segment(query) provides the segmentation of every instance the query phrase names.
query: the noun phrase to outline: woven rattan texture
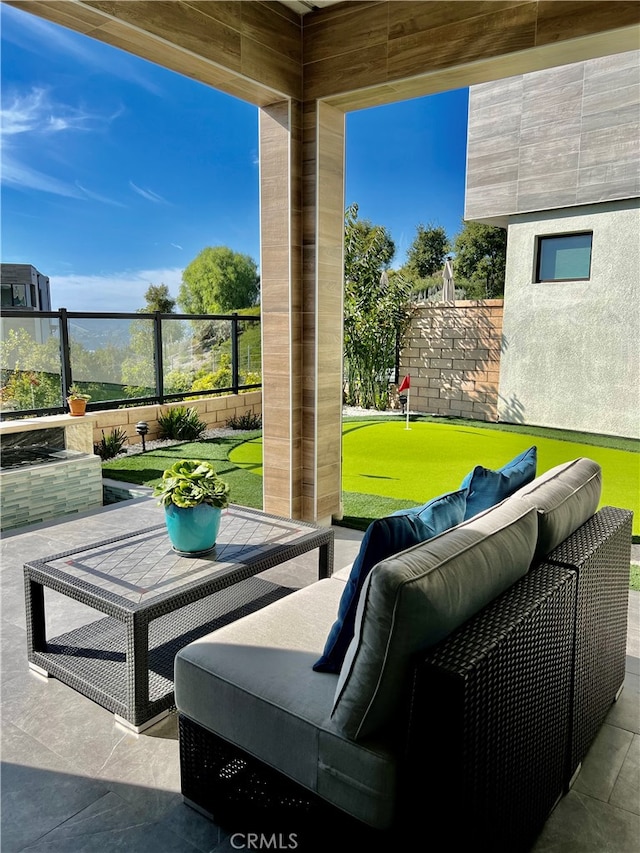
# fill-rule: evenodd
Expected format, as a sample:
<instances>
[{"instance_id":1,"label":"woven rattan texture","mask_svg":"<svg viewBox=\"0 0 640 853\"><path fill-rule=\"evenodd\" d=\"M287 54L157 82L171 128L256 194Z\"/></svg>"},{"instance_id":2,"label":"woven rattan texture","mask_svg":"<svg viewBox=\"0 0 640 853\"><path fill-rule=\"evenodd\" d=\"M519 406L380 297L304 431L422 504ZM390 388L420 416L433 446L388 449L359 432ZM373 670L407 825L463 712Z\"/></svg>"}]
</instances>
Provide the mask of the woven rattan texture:
<instances>
[{"instance_id":1,"label":"woven rattan texture","mask_svg":"<svg viewBox=\"0 0 640 853\"><path fill-rule=\"evenodd\" d=\"M517 851L538 831L562 791L570 712L571 671L577 574L562 567L547 567L526 577L432 651L416 673L406 754L393 837L394 849L400 836L407 842L426 838L446 840L447 849ZM336 811L273 770L185 718L180 719L182 794L230 831L245 831L247 825L282 832L299 822L312 839L331 821L334 845L337 837ZM358 832L370 831L358 823Z\"/></svg>"},{"instance_id":2,"label":"woven rattan texture","mask_svg":"<svg viewBox=\"0 0 640 853\"><path fill-rule=\"evenodd\" d=\"M567 785L597 734L616 695L624 680L625 672L628 606L629 575L633 514L629 511L605 506L548 556L548 562L574 567L578 573L578 596L576 630L575 676L571 747L565 781Z\"/></svg>"},{"instance_id":3,"label":"woven rattan texture","mask_svg":"<svg viewBox=\"0 0 640 853\"><path fill-rule=\"evenodd\" d=\"M332 529L270 515L257 510L232 506L224 516L218 543L211 554L201 558L184 559L171 549L164 524L75 548L25 565L31 578L48 586L58 585L58 590L78 600L104 605L104 611L114 616L132 611L138 605L147 609L151 619L163 614L168 601L177 601L179 596L185 597L178 606L201 597L203 588L210 582L209 592L229 585L228 575L232 572L234 581L265 571L316 548L320 549L319 576L332 573L334 534Z\"/></svg>"},{"instance_id":4,"label":"woven rattan texture","mask_svg":"<svg viewBox=\"0 0 640 853\"><path fill-rule=\"evenodd\" d=\"M222 828L231 833L254 833L268 837L276 837L288 848L303 852L341 850L346 843L362 850L390 850L399 848L390 845L397 843L397 836L374 830L356 821L275 770L207 730L183 715L179 715L181 782L183 797L206 813Z\"/></svg>"},{"instance_id":5,"label":"woven rattan texture","mask_svg":"<svg viewBox=\"0 0 640 853\"><path fill-rule=\"evenodd\" d=\"M24 564L28 660L138 727L173 704L173 656L185 644L222 624L218 617L231 621L249 611L244 606L263 597L262 606L281 594L261 587L247 599L244 594L255 587L238 588L238 592L228 591L256 575L317 548L319 552L319 576L331 575L333 563L334 530L275 516L244 507L230 507L227 529L215 554L210 559L185 559L171 553L164 525L129 533ZM107 618L47 642L45 635L44 587L106 613ZM152 581L151 589L136 585ZM229 541L237 534L239 542ZM135 566L138 557L143 565Z\"/></svg>"},{"instance_id":6,"label":"woven rattan texture","mask_svg":"<svg viewBox=\"0 0 640 853\"><path fill-rule=\"evenodd\" d=\"M517 583L430 652L416 672L411 710L405 779L423 773L419 797L411 796L412 785L400 800L407 805L407 819L429 803L429 821L436 834L455 840L455 849L502 851L526 850L563 791L565 756L569 730L576 573L561 567L540 566Z\"/></svg>"},{"instance_id":7,"label":"woven rattan texture","mask_svg":"<svg viewBox=\"0 0 640 853\"><path fill-rule=\"evenodd\" d=\"M149 676L148 695L143 691L137 706L138 717L144 721L173 706L173 667L176 653L189 642L291 593L293 589L274 584L261 578L250 578L242 582L150 622L148 665ZM61 677L77 690L112 711L128 718L129 689L127 662L127 633L125 624L109 616L48 641L46 651L33 653L33 661L57 677Z\"/></svg>"}]
</instances>

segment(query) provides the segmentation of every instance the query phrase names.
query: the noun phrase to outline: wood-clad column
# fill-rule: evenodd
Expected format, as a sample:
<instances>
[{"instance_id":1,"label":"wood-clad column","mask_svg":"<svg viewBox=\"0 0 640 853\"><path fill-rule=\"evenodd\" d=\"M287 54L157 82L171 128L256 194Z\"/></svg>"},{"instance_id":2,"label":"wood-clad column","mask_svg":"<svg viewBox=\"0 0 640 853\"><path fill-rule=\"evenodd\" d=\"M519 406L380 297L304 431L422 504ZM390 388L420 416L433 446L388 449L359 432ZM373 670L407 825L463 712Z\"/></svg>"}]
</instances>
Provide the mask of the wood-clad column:
<instances>
[{"instance_id":1,"label":"wood-clad column","mask_svg":"<svg viewBox=\"0 0 640 853\"><path fill-rule=\"evenodd\" d=\"M303 518L301 449L302 419L302 335L301 322L302 289L301 184L301 131L298 108L294 102L287 101L261 108L259 120L260 150L261 278L262 353L263 361L263 506L266 511L286 517Z\"/></svg>"},{"instance_id":2,"label":"wood-clad column","mask_svg":"<svg viewBox=\"0 0 640 853\"><path fill-rule=\"evenodd\" d=\"M297 103L282 102L260 110L261 257L263 365L264 507L267 512L330 524L331 516L341 511L341 440L344 200L344 112L317 102L304 107L304 145Z\"/></svg>"},{"instance_id":3,"label":"wood-clad column","mask_svg":"<svg viewBox=\"0 0 640 853\"><path fill-rule=\"evenodd\" d=\"M341 510L341 423L342 401L344 201L344 160L345 116L339 109L315 101L305 104L303 172L304 199L303 212L304 278L303 351L304 375L303 398L303 517L326 523Z\"/></svg>"}]
</instances>

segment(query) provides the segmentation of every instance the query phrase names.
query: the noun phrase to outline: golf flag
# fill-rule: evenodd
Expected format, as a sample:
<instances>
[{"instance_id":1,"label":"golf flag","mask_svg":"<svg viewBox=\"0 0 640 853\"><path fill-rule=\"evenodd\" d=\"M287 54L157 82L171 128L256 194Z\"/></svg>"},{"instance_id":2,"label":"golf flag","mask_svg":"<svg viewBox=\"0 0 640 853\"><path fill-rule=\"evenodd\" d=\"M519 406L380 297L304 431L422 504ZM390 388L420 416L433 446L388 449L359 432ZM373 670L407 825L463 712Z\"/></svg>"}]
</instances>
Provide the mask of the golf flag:
<instances>
[{"instance_id":1,"label":"golf flag","mask_svg":"<svg viewBox=\"0 0 640 853\"><path fill-rule=\"evenodd\" d=\"M410 387L410 376L406 375L402 381L398 389L398 394L402 394L405 390L407 394L406 413L406 425L405 429L410 429L409 424L409 409Z\"/></svg>"}]
</instances>

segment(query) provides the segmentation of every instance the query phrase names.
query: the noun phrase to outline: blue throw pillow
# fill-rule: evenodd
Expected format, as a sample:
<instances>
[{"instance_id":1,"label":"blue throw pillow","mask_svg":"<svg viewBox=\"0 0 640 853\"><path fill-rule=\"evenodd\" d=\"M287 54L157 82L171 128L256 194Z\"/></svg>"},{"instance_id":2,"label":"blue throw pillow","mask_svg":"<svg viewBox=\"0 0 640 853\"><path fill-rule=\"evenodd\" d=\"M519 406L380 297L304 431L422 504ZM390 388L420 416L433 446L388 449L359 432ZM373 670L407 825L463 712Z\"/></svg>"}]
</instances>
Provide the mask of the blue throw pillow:
<instances>
[{"instance_id":1,"label":"blue throw pillow","mask_svg":"<svg viewBox=\"0 0 640 853\"><path fill-rule=\"evenodd\" d=\"M379 562L426 540L462 522L466 504L466 489L438 496L424 505L401 511L372 522L364 535L357 558L354 562L339 604L337 618L329 633L322 656L313 666L314 671L339 673L348 647L354 635L355 617L359 595L365 580L372 568Z\"/></svg>"},{"instance_id":2,"label":"blue throw pillow","mask_svg":"<svg viewBox=\"0 0 640 853\"><path fill-rule=\"evenodd\" d=\"M461 488L466 488L468 492L467 497L465 515L466 520L504 500L520 488L533 480L536 476L537 458L537 446L532 446L498 470L492 470L477 465L462 481Z\"/></svg>"}]
</instances>

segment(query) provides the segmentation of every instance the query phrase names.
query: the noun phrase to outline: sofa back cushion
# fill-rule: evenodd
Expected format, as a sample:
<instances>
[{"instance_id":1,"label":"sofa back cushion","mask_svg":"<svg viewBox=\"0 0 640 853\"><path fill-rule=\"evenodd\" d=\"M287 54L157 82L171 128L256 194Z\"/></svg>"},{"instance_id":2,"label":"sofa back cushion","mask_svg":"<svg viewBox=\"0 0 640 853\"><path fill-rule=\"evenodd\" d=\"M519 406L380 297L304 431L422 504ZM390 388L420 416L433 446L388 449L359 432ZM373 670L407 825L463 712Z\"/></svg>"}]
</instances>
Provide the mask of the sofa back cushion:
<instances>
[{"instance_id":1,"label":"sofa back cushion","mask_svg":"<svg viewBox=\"0 0 640 853\"><path fill-rule=\"evenodd\" d=\"M539 529L535 560L539 560L548 554L595 513L601 497L602 481L601 465L590 459L582 457L557 466L545 472L529 484L520 489L514 497L528 506L535 506L539 514Z\"/></svg>"},{"instance_id":2,"label":"sofa back cushion","mask_svg":"<svg viewBox=\"0 0 640 853\"><path fill-rule=\"evenodd\" d=\"M537 446L532 446L518 455L496 471L479 465L475 466L463 480L460 488L467 488L467 501L465 513L465 520L499 503L511 495L521 487L533 480L536 474L537 460Z\"/></svg>"},{"instance_id":3,"label":"sofa back cushion","mask_svg":"<svg viewBox=\"0 0 640 853\"><path fill-rule=\"evenodd\" d=\"M332 717L338 729L347 737L361 739L388 726L394 721L414 656L417 652L437 643L525 574L532 560L537 538L537 514L534 507L505 502L442 534L376 565L366 579L358 601L354 636L348 648L338 681Z\"/></svg>"},{"instance_id":4,"label":"sofa back cushion","mask_svg":"<svg viewBox=\"0 0 640 853\"><path fill-rule=\"evenodd\" d=\"M383 560L428 539L462 522L466 503L466 490L460 490L436 497L423 505L399 511L390 516L374 520L368 527L353 565L339 604L337 616L328 635L322 655L313 665L314 671L339 673L346 651L353 637L358 598L365 580L374 565Z\"/></svg>"}]
</instances>

